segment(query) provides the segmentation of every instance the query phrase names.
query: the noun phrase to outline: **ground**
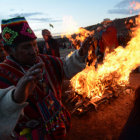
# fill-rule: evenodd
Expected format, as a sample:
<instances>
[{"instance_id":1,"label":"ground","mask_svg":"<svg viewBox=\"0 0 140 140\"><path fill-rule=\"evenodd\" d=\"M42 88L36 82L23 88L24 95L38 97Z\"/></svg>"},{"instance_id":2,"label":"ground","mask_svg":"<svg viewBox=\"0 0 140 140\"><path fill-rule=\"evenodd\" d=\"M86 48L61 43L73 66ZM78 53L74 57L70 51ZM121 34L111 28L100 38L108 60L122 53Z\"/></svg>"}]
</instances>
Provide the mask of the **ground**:
<instances>
[{"instance_id":1,"label":"ground","mask_svg":"<svg viewBox=\"0 0 140 140\"><path fill-rule=\"evenodd\" d=\"M66 140L117 140L122 129L126 121L133 106L134 98L134 94L124 94L126 95L121 94L118 98L114 99L111 100L111 101L104 104L100 105L97 111L92 111L82 117L78 117L72 116L71 121L72 119L72 126L70 131L66 138ZM130 75L130 79L129 79L131 87L135 88L139 86L140 86L140 73L133 73ZM65 90L68 88L65 88L68 85L64 85L64 89ZM63 49L63 56L65 56L65 52ZM70 50L67 50L66 53L70 52Z\"/></svg>"}]
</instances>

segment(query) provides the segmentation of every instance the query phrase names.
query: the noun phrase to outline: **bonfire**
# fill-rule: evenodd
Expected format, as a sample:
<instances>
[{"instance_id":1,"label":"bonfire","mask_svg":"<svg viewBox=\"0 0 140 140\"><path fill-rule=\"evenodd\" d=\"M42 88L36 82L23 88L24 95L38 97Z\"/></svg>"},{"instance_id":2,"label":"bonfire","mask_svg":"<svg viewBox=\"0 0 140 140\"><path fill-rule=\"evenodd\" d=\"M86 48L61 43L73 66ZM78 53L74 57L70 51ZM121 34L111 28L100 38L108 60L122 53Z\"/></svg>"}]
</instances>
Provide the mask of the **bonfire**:
<instances>
[{"instance_id":1,"label":"bonfire","mask_svg":"<svg viewBox=\"0 0 140 140\"><path fill-rule=\"evenodd\" d=\"M99 103L103 102L111 97L115 97L119 96L119 94L129 93L133 92L133 90L129 85L129 76L132 71L140 65L140 17L138 17L137 20L137 25L133 30L133 36L131 40L130 40L125 48L121 46L118 46L112 53L106 54L102 65L99 65L97 69L95 69L94 65L95 65L93 60L93 63L89 66L87 65L85 69L81 72L74 76L71 81L72 91L65 91L68 93L68 97L67 102L73 103L74 101L74 108L71 113L73 113L78 110L80 112L84 112L85 107L86 107L86 111L90 109L93 104L95 109ZM79 40L82 42L89 36L93 35L94 32L90 32L84 29L80 29L78 33L77 32L78 36L74 39L70 36L66 36L73 42L77 42L74 40Z\"/></svg>"}]
</instances>

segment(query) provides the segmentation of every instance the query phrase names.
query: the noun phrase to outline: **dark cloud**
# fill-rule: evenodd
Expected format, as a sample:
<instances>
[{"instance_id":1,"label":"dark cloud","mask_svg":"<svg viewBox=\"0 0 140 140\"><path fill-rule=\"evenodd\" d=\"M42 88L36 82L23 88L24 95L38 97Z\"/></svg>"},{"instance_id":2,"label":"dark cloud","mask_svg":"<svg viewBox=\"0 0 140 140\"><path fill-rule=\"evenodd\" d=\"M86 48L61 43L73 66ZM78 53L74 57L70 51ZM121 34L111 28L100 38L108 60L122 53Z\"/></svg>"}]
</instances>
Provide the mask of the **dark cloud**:
<instances>
[{"instance_id":1,"label":"dark cloud","mask_svg":"<svg viewBox=\"0 0 140 140\"><path fill-rule=\"evenodd\" d=\"M14 17L21 16L27 17L39 15L43 15L43 13L39 12L33 12L31 13L17 13L9 15L10 17Z\"/></svg>"},{"instance_id":2,"label":"dark cloud","mask_svg":"<svg viewBox=\"0 0 140 140\"><path fill-rule=\"evenodd\" d=\"M139 14L140 10L136 10L136 11L128 9L112 9L108 10L108 13L111 14L121 14L126 15L135 14Z\"/></svg>"},{"instance_id":3,"label":"dark cloud","mask_svg":"<svg viewBox=\"0 0 140 140\"><path fill-rule=\"evenodd\" d=\"M61 19L57 19L47 18L30 18L30 20L33 20L39 22L62 22L62 20Z\"/></svg>"},{"instance_id":4,"label":"dark cloud","mask_svg":"<svg viewBox=\"0 0 140 140\"><path fill-rule=\"evenodd\" d=\"M44 18L38 18L34 17L36 18L33 17L39 15L41 16L44 16L44 14L40 12L34 12L30 13L17 13L9 15L11 17L23 16L29 19L30 20L32 20L38 22L62 22L62 20L60 19Z\"/></svg>"},{"instance_id":5,"label":"dark cloud","mask_svg":"<svg viewBox=\"0 0 140 140\"><path fill-rule=\"evenodd\" d=\"M121 14L126 15L135 14L139 14L140 10L134 10L130 7L130 3L134 1L135 0L123 0L121 1L114 6L114 9L112 9L108 10L108 13L111 14ZM135 2L140 2L140 0L136 0Z\"/></svg>"},{"instance_id":6,"label":"dark cloud","mask_svg":"<svg viewBox=\"0 0 140 140\"><path fill-rule=\"evenodd\" d=\"M124 0L118 3L113 7L117 8L123 8L129 5L130 0Z\"/></svg>"},{"instance_id":7,"label":"dark cloud","mask_svg":"<svg viewBox=\"0 0 140 140\"><path fill-rule=\"evenodd\" d=\"M126 9L111 9L107 11L109 12L107 13L112 14L130 14L130 11Z\"/></svg>"},{"instance_id":8,"label":"dark cloud","mask_svg":"<svg viewBox=\"0 0 140 140\"><path fill-rule=\"evenodd\" d=\"M129 7L131 2L135 2L133 1L138 2L140 2L140 0L123 0L121 1L115 5L116 8L120 8Z\"/></svg>"}]
</instances>

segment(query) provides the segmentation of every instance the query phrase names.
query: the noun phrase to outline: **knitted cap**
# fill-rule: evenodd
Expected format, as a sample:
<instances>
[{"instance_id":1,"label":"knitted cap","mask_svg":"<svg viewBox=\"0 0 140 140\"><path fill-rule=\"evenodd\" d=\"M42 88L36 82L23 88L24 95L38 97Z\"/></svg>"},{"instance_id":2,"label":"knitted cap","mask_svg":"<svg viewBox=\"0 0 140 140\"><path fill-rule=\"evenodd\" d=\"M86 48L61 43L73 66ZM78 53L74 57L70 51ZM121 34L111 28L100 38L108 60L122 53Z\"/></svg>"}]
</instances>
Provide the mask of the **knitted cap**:
<instances>
[{"instance_id":1,"label":"knitted cap","mask_svg":"<svg viewBox=\"0 0 140 140\"><path fill-rule=\"evenodd\" d=\"M13 46L15 46L19 44L20 43L33 40L37 38L32 30L28 24L28 23L24 17L18 17L14 18L6 20L2 20L1 29L2 27L2 36L4 45Z\"/></svg>"}]
</instances>

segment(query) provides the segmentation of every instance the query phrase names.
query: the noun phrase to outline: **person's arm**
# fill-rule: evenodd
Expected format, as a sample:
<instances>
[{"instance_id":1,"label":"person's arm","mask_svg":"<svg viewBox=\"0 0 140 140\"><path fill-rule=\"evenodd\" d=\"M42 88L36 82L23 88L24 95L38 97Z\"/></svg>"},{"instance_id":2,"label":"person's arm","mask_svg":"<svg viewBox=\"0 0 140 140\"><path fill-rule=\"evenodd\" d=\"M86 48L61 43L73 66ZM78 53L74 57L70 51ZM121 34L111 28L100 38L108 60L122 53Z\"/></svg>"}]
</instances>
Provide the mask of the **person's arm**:
<instances>
[{"instance_id":1,"label":"person's arm","mask_svg":"<svg viewBox=\"0 0 140 140\"><path fill-rule=\"evenodd\" d=\"M14 101L13 102L12 96L13 92L15 89L14 85L13 87L12 85L11 87L3 89L0 89L0 129L1 127L0 132L0 136L6 136L3 139L7 136L9 136L11 134L15 127L20 115L23 110L23 108L29 103L24 102L24 103L19 104Z\"/></svg>"},{"instance_id":2,"label":"person's arm","mask_svg":"<svg viewBox=\"0 0 140 140\"><path fill-rule=\"evenodd\" d=\"M16 125L17 121L18 120L21 113L23 109L27 104L26 101L28 98L28 96L32 94L36 85L37 81L41 79L42 75L41 68L42 70L43 64L44 63L38 63L30 68L26 73L18 82L16 86L12 86L6 89L0 89L0 128L3 128L1 129L0 130L0 136L4 134L5 133L7 133L7 135L10 135Z\"/></svg>"},{"instance_id":3,"label":"person's arm","mask_svg":"<svg viewBox=\"0 0 140 140\"><path fill-rule=\"evenodd\" d=\"M68 79L70 79L79 72L83 70L86 66L86 59L87 55L85 56L81 56L79 55L79 51L78 50L74 51L74 52L70 57L66 57L68 58L62 60L63 62L63 66L65 77Z\"/></svg>"},{"instance_id":4,"label":"person's arm","mask_svg":"<svg viewBox=\"0 0 140 140\"><path fill-rule=\"evenodd\" d=\"M68 79L70 79L79 72L83 70L86 66L86 59L88 55L88 50L91 43L91 38L87 38L82 45L82 47L78 50L75 51L71 56L66 58L65 61L63 58L63 65L65 77Z\"/></svg>"},{"instance_id":5,"label":"person's arm","mask_svg":"<svg viewBox=\"0 0 140 140\"><path fill-rule=\"evenodd\" d=\"M32 94L37 83L42 77L42 70L44 65L43 63L40 63L36 64L29 69L19 81L16 86L15 89L14 93L13 94L13 99L16 101L14 102L21 103L25 102L28 98L28 96Z\"/></svg>"}]
</instances>

